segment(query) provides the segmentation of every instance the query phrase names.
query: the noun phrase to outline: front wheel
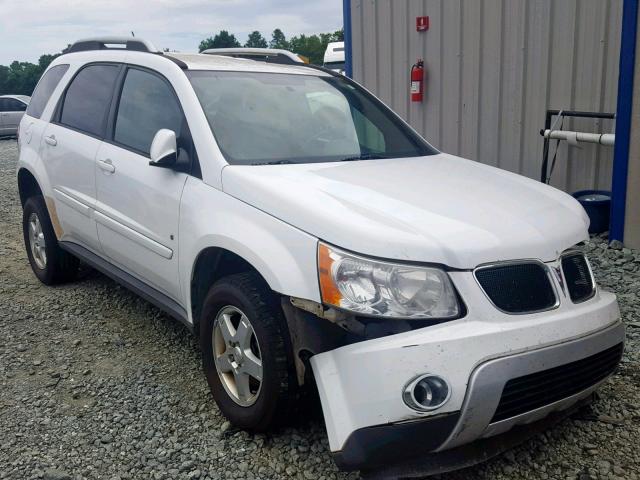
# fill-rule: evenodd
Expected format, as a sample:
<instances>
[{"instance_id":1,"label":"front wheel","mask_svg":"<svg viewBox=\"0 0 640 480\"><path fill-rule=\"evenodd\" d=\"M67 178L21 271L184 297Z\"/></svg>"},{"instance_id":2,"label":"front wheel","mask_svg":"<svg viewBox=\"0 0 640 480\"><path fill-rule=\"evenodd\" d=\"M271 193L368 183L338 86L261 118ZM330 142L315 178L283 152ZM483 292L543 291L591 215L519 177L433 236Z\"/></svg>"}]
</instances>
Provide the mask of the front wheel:
<instances>
[{"instance_id":1,"label":"front wheel","mask_svg":"<svg viewBox=\"0 0 640 480\"><path fill-rule=\"evenodd\" d=\"M204 302L200 325L200 337L205 375L215 400L225 417L237 427L262 432L283 421L293 406L297 391L296 377L290 353L290 344L287 327L277 298L256 273L242 273L225 277L212 286Z\"/></svg>"}]
</instances>

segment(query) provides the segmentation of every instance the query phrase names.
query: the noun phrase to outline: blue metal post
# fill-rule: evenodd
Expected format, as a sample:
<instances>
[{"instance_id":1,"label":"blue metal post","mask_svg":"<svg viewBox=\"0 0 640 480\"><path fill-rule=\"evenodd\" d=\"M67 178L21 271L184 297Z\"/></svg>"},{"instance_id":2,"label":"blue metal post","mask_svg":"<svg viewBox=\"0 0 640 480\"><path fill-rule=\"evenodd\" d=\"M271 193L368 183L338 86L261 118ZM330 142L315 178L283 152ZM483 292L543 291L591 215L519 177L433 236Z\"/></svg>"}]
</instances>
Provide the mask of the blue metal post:
<instances>
[{"instance_id":1,"label":"blue metal post","mask_svg":"<svg viewBox=\"0 0 640 480\"><path fill-rule=\"evenodd\" d=\"M351 0L343 0L343 22L345 49L345 75L352 79L352 39L351 16Z\"/></svg>"},{"instance_id":2,"label":"blue metal post","mask_svg":"<svg viewBox=\"0 0 640 480\"><path fill-rule=\"evenodd\" d=\"M624 235L629 152L635 63L638 8L639 0L624 0L623 9L617 104L616 119L616 137L615 141L612 186L611 215L609 241L616 240L623 241Z\"/></svg>"}]
</instances>

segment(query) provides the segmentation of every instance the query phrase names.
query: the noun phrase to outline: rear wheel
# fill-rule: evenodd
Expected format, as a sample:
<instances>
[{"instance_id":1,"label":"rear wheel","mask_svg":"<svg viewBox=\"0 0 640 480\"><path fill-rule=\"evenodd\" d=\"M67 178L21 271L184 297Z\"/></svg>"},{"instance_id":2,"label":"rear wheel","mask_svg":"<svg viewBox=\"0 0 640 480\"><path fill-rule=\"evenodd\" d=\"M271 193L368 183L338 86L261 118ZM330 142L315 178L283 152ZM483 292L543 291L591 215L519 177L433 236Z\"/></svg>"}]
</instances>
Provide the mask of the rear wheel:
<instances>
[{"instance_id":1,"label":"rear wheel","mask_svg":"<svg viewBox=\"0 0 640 480\"><path fill-rule=\"evenodd\" d=\"M40 194L29 198L24 205L23 214L23 235L29 261L34 273L44 284L51 285L68 281L74 279L78 270L79 260L59 247L44 200Z\"/></svg>"},{"instance_id":2,"label":"rear wheel","mask_svg":"<svg viewBox=\"0 0 640 480\"><path fill-rule=\"evenodd\" d=\"M243 273L229 276L222 279L212 286L205 300L202 311L200 334L204 370L214 398L223 414L237 427L258 431L263 431L283 421L296 400L297 388L295 373L291 359L288 332L277 297L272 293L256 273Z\"/></svg>"}]
</instances>

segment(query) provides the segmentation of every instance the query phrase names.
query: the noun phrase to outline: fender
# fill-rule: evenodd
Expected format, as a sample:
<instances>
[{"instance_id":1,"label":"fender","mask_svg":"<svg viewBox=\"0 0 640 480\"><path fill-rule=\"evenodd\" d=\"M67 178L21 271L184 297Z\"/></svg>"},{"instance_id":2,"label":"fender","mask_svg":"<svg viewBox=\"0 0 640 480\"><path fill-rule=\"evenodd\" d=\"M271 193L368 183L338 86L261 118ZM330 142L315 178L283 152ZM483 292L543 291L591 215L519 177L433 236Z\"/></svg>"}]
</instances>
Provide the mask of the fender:
<instances>
[{"instance_id":1,"label":"fender","mask_svg":"<svg viewBox=\"0 0 640 480\"><path fill-rule=\"evenodd\" d=\"M191 318L191 304L190 287L196 262L201 252L209 247L219 247L234 253L252 265L265 280L271 289L281 294L321 302L317 278L317 238L299 230L270 215L194 178L188 178L181 201L180 224L179 268L181 288L185 304Z\"/></svg>"}]
</instances>

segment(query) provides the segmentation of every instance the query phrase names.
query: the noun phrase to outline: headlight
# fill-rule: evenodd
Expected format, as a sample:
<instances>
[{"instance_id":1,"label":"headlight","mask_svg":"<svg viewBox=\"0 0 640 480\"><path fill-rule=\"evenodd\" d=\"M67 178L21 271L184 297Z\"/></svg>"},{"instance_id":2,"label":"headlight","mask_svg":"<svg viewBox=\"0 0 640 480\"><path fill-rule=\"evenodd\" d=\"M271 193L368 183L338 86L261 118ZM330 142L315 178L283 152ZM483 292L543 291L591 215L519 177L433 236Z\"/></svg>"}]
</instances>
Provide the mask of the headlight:
<instances>
[{"instance_id":1,"label":"headlight","mask_svg":"<svg viewBox=\"0 0 640 480\"><path fill-rule=\"evenodd\" d=\"M441 269L428 267L399 264L364 258L338 249L319 242L318 253L319 279L323 303L364 315L387 317L431 319L447 319L457 317L460 313L460 308L456 294L448 275Z\"/></svg>"}]
</instances>

